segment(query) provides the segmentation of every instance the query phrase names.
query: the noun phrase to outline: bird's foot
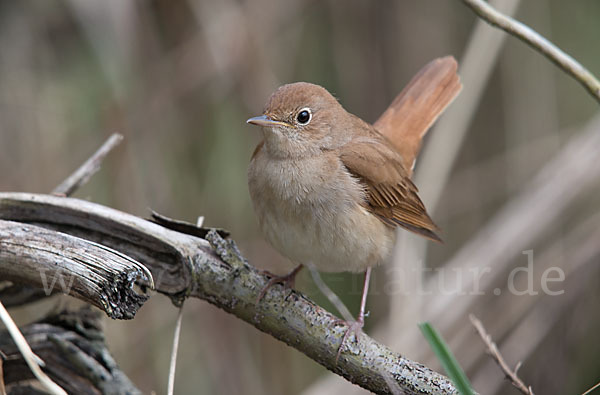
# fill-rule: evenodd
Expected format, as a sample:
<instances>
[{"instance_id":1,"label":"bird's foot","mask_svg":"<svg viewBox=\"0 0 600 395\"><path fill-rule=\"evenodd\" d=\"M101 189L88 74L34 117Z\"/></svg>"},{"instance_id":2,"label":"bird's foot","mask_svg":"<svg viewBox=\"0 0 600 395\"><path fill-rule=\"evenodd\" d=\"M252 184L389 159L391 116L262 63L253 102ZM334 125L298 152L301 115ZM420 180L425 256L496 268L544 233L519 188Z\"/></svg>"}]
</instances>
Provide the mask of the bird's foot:
<instances>
[{"instance_id":1,"label":"bird's foot","mask_svg":"<svg viewBox=\"0 0 600 395\"><path fill-rule=\"evenodd\" d=\"M295 283L295 278L298 272L302 269L303 265L298 265L294 270L284 275L276 275L270 272L265 270L260 273L271 277L267 283L263 288L257 297L256 304L258 304L267 292L273 285L278 284L282 284L286 288L290 289L294 287Z\"/></svg>"},{"instance_id":2,"label":"bird's foot","mask_svg":"<svg viewBox=\"0 0 600 395\"><path fill-rule=\"evenodd\" d=\"M345 344L350 339L350 335L354 335L355 339L358 340L359 333L362 333L362 329L364 325L364 318L362 319L359 318L357 321L347 321L340 319L334 322L335 325L344 325L348 327L345 332L337 352L335 363L337 364Z\"/></svg>"}]
</instances>

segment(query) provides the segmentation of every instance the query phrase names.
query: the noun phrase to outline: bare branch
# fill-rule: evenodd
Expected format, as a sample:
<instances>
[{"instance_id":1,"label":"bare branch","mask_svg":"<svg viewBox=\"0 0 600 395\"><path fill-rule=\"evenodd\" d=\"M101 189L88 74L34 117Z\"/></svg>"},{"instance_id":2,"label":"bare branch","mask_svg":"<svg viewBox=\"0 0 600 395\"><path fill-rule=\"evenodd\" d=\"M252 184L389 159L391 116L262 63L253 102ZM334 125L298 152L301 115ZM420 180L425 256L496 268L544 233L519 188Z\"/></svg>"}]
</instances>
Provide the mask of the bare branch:
<instances>
[{"instance_id":1,"label":"bare branch","mask_svg":"<svg viewBox=\"0 0 600 395\"><path fill-rule=\"evenodd\" d=\"M52 191L53 194L60 195L69 196L88 181L92 175L96 173L100 169L100 165L105 156L122 141L123 137L120 133L114 133L109 138L95 153L64 181Z\"/></svg>"},{"instance_id":2,"label":"bare branch","mask_svg":"<svg viewBox=\"0 0 600 395\"><path fill-rule=\"evenodd\" d=\"M469 317L472 324L475 328L486 346L488 352L514 386L520 390L524 395L534 395L531 387L527 387L517 375L517 372L520 366L520 361L517 365L514 370L511 370L499 351L496 345L492 340L490 335L486 331L481 321L472 314L470 314Z\"/></svg>"},{"instance_id":3,"label":"bare branch","mask_svg":"<svg viewBox=\"0 0 600 395\"><path fill-rule=\"evenodd\" d=\"M524 24L514 19L499 12L482 0L461 0L480 17L492 25L497 27L518 38L545 56L580 83L596 100L600 102L600 81L589 71L574 59L548 40L532 29Z\"/></svg>"},{"instance_id":4,"label":"bare branch","mask_svg":"<svg viewBox=\"0 0 600 395\"><path fill-rule=\"evenodd\" d=\"M209 231L205 239L173 231L146 220L83 200L45 195L17 193L0 193L0 219L19 221L19 226L31 228L22 237L36 238L32 234L45 234L53 231L30 224L38 224L60 232L65 236L100 243L109 250L119 251L122 261L109 254L111 259L125 269L123 260L141 262L151 271L156 283L156 290L169 296L178 306L187 295L203 299L247 322L302 352L328 369L373 392L387 394L391 392L388 381L393 380L405 394L458 394L450 380L422 365L405 358L364 334L346 345L337 364L335 360L346 327L337 323L337 318L295 291L290 294L280 286L273 286L257 306L256 299L268 280L242 258L233 241L223 239L216 230ZM89 262L102 263L104 258L95 254L100 252L86 247L88 254L79 262L84 266ZM136 310L126 299L110 306L128 311ZM30 249L30 259L35 260L34 251L40 251L40 264L47 260L45 249ZM112 287L121 290L130 285L121 284L117 286ZM0 265L8 258L0 254ZM76 297L84 298L76 293L70 293ZM139 271L129 278L141 275ZM58 257L58 264L65 262Z\"/></svg>"}]
</instances>

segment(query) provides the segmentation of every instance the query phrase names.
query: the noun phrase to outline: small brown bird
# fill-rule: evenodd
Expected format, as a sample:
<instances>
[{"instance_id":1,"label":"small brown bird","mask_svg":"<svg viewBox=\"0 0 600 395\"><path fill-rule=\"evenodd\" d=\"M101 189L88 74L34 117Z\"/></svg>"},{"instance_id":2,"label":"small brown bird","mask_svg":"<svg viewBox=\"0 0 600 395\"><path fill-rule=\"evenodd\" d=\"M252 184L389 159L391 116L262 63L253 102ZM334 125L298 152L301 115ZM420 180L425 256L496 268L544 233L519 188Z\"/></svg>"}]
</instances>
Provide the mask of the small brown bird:
<instances>
[{"instance_id":1,"label":"small brown bird","mask_svg":"<svg viewBox=\"0 0 600 395\"><path fill-rule=\"evenodd\" d=\"M285 85L277 89L268 101L261 116L250 118L247 123L261 126L264 139L255 149L248 170L249 191L261 229L270 244L298 266L286 276L274 276L259 296L259 301L269 287L278 282L291 284L303 264L313 264L318 270L328 272L365 272L365 281L359 316L356 322L350 324L340 346L340 351L349 333L362 328L371 267L389 260L394 244L396 227L401 227L435 241L442 241L437 233L438 229L428 214L410 177L421 139L429 127L462 88L456 73L456 63L452 56L432 61L418 73L373 126L346 111L328 91L320 86L302 82Z\"/></svg>"}]
</instances>

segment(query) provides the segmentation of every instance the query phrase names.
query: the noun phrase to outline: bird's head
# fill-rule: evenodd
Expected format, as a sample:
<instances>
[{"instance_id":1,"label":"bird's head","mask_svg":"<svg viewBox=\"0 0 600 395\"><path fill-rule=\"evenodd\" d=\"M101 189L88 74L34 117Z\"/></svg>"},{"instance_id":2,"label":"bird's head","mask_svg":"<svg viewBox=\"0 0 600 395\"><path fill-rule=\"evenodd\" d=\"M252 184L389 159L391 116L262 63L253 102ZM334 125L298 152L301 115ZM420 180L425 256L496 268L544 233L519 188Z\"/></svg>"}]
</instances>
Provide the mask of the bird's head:
<instances>
[{"instance_id":1,"label":"bird's head","mask_svg":"<svg viewBox=\"0 0 600 395\"><path fill-rule=\"evenodd\" d=\"M271 154L284 157L289 156L308 156L315 154L324 149L330 149L340 145L341 140L345 140L343 130L348 121L350 116L330 93L324 88L318 85L302 82L298 82L281 86L271 95L264 108L262 115L248 119L247 123L257 125L262 127L267 148ZM336 131L342 130L341 134Z\"/></svg>"}]
</instances>

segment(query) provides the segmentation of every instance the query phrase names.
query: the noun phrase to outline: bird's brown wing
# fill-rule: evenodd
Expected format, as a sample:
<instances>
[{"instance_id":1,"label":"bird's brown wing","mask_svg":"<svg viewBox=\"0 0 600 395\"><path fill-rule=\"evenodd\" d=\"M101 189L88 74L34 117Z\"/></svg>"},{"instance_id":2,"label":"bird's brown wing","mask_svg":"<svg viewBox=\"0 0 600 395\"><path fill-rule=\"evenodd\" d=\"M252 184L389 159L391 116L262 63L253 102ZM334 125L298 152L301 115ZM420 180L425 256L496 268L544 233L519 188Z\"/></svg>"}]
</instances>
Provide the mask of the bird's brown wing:
<instances>
[{"instance_id":1,"label":"bird's brown wing","mask_svg":"<svg viewBox=\"0 0 600 395\"><path fill-rule=\"evenodd\" d=\"M434 232L440 230L432 221L418 195L418 190L409 177L408 173L402 164L402 158L383 138L357 138L340 148L340 158L345 167L358 179L365 188L366 194L365 207L371 212L379 217L383 222L392 227L399 226L435 241L442 242L441 238Z\"/></svg>"}]
</instances>

